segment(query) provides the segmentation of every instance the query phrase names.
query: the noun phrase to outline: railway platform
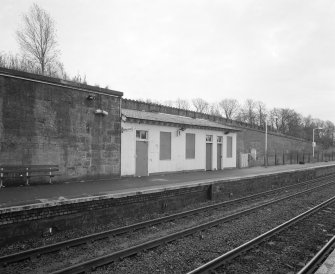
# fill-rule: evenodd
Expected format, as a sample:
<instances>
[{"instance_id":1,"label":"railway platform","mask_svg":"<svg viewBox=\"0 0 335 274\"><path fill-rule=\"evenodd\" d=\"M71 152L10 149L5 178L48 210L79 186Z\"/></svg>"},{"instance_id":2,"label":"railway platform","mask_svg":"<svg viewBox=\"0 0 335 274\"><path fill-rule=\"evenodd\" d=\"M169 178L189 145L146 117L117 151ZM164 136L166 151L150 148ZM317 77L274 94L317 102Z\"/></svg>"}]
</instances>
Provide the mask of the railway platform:
<instances>
[{"instance_id":1,"label":"railway platform","mask_svg":"<svg viewBox=\"0 0 335 274\"><path fill-rule=\"evenodd\" d=\"M318 269L315 273L316 274L334 274L335 272L335 249L327 258L323 263Z\"/></svg>"},{"instance_id":2,"label":"railway platform","mask_svg":"<svg viewBox=\"0 0 335 274\"><path fill-rule=\"evenodd\" d=\"M0 209L12 207L20 207L23 209L29 205L58 203L71 200L74 202L77 198L79 200L96 198L102 196L108 196L111 198L118 198L136 194L141 194L152 193L184 187L191 187L210 183L219 180L223 181L236 180L271 174L279 174L284 172L307 169L312 169L316 167L335 165L335 161L331 162L326 162L312 163L301 165L287 165L264 167L258 167L239 169L230 169L219 171L211 171L207 172L203 171L178 173L151 176L138 178L132 177L126 177L117 179L90 181L72 182L58 183L50 185L37 185L17 187L7 187L0 189Z\"/></svg>"}]
</instances>

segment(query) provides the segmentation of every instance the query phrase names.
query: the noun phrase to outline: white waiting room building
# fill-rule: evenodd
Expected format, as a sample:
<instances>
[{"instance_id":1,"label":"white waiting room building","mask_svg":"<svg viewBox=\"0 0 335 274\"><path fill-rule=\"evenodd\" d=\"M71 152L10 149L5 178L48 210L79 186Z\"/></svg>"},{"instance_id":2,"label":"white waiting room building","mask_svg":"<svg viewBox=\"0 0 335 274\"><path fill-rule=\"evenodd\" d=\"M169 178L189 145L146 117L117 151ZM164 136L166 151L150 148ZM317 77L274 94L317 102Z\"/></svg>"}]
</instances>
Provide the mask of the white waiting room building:
<instances>
[{"instance_id":1,"label":"white waiting room building","mask_svg":"<svg viewBox=\"0 0 335 274\"><path fill-rule=\"evenodd\" d=\"M237 129L207 120L156 112L149 112L127 109L122 109L121 136L121 176L145 176L156 173L161 173L196 170L217 170L236 167L236 135Z\"/></svg>"}]
</instances>

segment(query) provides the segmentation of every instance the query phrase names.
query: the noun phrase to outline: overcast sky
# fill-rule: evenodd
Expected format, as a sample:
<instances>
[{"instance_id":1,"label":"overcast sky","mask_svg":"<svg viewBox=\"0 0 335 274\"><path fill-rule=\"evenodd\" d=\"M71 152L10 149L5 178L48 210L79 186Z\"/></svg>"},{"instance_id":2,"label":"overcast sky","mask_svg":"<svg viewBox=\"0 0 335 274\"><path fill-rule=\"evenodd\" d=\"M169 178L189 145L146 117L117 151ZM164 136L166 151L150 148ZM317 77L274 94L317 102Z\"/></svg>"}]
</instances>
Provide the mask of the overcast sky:
<instances>
[{"instance_id":1,"label":"overcast sky","mask_svg":"<svg viewBox=\"0 0 335 274\"><path fill-rule=\"evenodd\" d=\"M262 101L270 108L274 107L291 108L306 116L310 114L315 118L335 122L335 5L335 0L148 0L70 0L1 0L0 17L0 51L18 53L19 49L14 35L22 20L22 16L34 2L47 11L55 19L61 59L67 72L72 75L79 73L86 76L88 83L124 92L124 97L134 99L142 98L162 101L180 98L189 99L200 97L210 102L216 102L226 98L234 98L242 102L249 98Z\"/></svg>"}]
</instances>

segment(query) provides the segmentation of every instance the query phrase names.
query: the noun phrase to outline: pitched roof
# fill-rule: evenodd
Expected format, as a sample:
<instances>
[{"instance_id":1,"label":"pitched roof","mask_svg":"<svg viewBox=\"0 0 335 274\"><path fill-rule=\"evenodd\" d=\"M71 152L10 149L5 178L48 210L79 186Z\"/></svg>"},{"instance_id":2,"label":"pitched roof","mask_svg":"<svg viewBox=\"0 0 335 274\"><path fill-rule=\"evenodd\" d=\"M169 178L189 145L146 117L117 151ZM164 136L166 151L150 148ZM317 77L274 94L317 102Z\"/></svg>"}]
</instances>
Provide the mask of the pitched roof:
<instances>
[{"instance_id":1,"label":"pitched roof","mask_svg":"<svg viewBox=\"0 0 335 274\"><path fill-rule=\"evenodd\" d=\"M241 130L235 128L204 119L194 118L189 117L163 113L151 112L142 111L129 109L122 109L122 114L128 118L132 118L132 119L149 121L169 123L179 125L184 125L209 128L222 129L236 132Z\"/></svg>"}]
</instances>

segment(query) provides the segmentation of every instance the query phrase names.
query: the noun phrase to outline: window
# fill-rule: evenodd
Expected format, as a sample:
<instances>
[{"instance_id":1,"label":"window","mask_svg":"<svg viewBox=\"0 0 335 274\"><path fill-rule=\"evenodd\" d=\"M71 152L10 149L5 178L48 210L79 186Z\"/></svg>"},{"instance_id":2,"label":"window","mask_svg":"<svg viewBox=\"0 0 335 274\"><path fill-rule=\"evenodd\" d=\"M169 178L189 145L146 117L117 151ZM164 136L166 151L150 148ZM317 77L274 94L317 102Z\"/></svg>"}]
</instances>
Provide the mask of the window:
<instances>
[{"instance_id":1,"label":"window","mask_svg":"<svg viewBox=\"0 0 335 274\"><path fill-rule=\"evenodd\" d=\"M160 132L160 160L171 160L171 132Z\"/></svg>"},{"instance_id":2,"label":"window","mask_svg":"<svg viewBox=\"0 0 335 274\"><path fill-rule=\"evenodd\" d=\"M136 130L136 139L143 140L148 140L148 131L142 130Z\"/></svg>"},{"instance_id":3,"label":"window","mask_svg":"<svg viewBox=\"0 0 335 274\"><path fill-rule=\"evenodd\" d=\"M195 159L195 134L187 133L186 134L186 159Z\"/></svg>"},{"instance_id":4,"label":"window","mask_svg":"<svg viewBox=\"0 0 335 274\"><path fill-rule=\"evenodd\" d=\"M232 154L233 150L232 145L233 145L232 143L233 141L232 136L227 136L227 158L232 158Z\"/></svg>"},{"instance_id":5,"label":"window","mask_svg":"<svg viewBox=\"0 0 335 274\"><path fill-rule=\"evenodd\" d=\"M213 135L206 135L206 142L212 143L213 141Z\"/></svg>"},{"instance_id":6,"label":"window","mask_svg":"<svg viewBox=\"0 0 335 274\"><path fill-rule=\"evenodd\" d=\"M221 136L217 136L217 143L222 143L223 141L223 137Z\"/></svg>"}]
</instances>

